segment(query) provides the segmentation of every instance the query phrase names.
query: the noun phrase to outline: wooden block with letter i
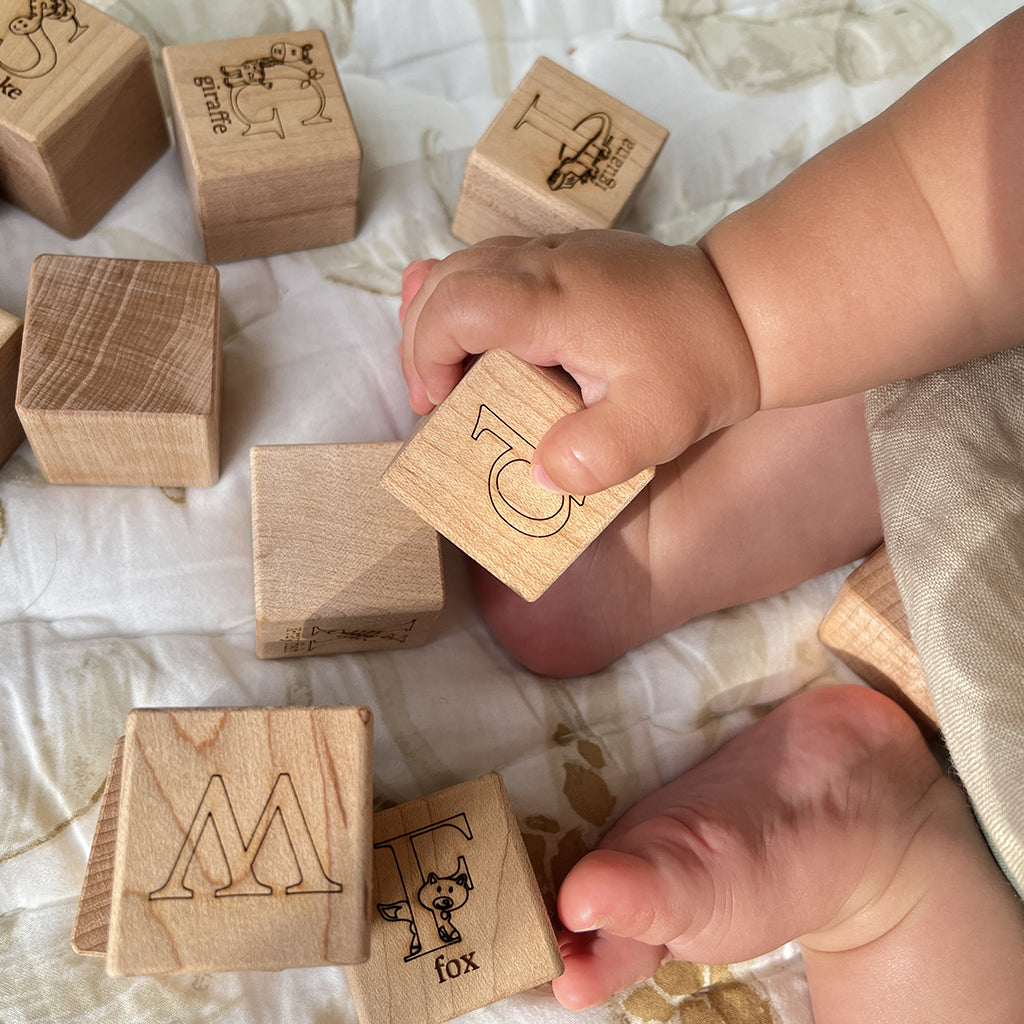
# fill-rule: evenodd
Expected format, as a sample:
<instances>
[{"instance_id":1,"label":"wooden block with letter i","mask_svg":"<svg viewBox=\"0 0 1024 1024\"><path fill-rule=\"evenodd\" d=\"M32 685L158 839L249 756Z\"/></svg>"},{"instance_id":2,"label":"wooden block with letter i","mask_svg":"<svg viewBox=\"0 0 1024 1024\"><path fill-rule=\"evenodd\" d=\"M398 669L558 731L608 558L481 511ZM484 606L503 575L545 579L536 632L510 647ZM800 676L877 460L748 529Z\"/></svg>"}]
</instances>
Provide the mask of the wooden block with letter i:
<instances>
[{"instance_id":1,"label":"wooden block with letter i","mask_svg":"<svg viewBox=\"0 0 1024 1024\"><path fill-rule=\"evenodd\" d=\"M380 476L401 445L388 443L256 446L250 452L257 653L262 659L419 646L427 641L445 599L438 533L380 486Z\"/></svg>"},{"instance_id":2,"label":"wooden block with letter i","mask_svg":"<svg viewBox=\"0 0 1024 1024\"><path fill-rule=\"evenodd\" d=\"M0 0L0 195L69 237L84 235L166 148L169 138L148 44L144 37L80 0Z\"/></svg>"},{"instance_id":3,"label":"wooden block with letter i","mask_svg":"<svg viewBox=\"0 0 1024 1024\"><path fill-rule=\"evenodd\" d=\"M345 970L361 1024L438 1024L560 976L564 966L501 776L492 774L374 814L373 824L374 885L371 916L371 952L368 961Z\"/></svg>"},{"instance_id":4,"label":"wooden block with letter i","mask_svg":"<svg viewBox=\"0 0 1024 1024\"><path fill-rule=\"evenodd\" d=\"M356 232L361 147L324 32L311 30L166 47L163 53L170 88L174 127L183 169L201 229L208 261L223 262L327 245L352 239Z\"/></svg>"},{"instance_id":5,"label":"wooden block with letter i","mask_svg":"<svg viewBox=\"0 0 1024 1024\"><path fill-rule=\"evenodd\" d=\"M22 321L0 309L0 467L4 464L24 438L24 431L15 409L16 391L22 336Z\"/></svg>"},{"instance_id":6,"label":"wooden block with letter i","mask_svg":"<svg viewBox=\"0 0 1024 1024\"><path fill-rule=\"evenodd\" d=\"M666 129L548 59L539 58L470 153L451 231L469 244L498 234L533 235L565 232L581 228L609 228L616 222L658 155L668 135Z\"/></svg>"},{"instance_id":7,"label":"wooden block with letter i","mask_svg":"<svg viewBox=\"0 0 1024 1024\"><path fill-rule=\"evenodd\" d=\"M246 970L266 970L362 962L368 953L372 788L372 714L361 707L277 708L142 709L131 712L125 734L107 949L107 970L115 976Z\"/></svg>"},{"instance_id":8,"label":"wooden block with letter i","mask_svg":"<svg viewBox=\"0 0 1024 1024\"><path fill-rule=\"evenodd\" d=\"M560 369L535 366L497 348L481 355L446 399L420 423L381 478L385 487L475 560L527 600L536 600L652 478L654 469L647 469L621 485L584 497L551 493L532 482L530 463L536 443L557 420L584 407L576 383Z\"/></svg>"},{"instance_id":9,"label":"wooden block with letter i","mask_svg":"<svg viewBox=\"0 0 1024 1024\"><path fill-rule=\"evenodd\" d=\"M211 486L219 474L221 363L219 328L219 282L217 269L204 264L44 255L33 262L22 346L16 408L43 474L51 483L156 486Z\"/></svg>"}]
</instances>

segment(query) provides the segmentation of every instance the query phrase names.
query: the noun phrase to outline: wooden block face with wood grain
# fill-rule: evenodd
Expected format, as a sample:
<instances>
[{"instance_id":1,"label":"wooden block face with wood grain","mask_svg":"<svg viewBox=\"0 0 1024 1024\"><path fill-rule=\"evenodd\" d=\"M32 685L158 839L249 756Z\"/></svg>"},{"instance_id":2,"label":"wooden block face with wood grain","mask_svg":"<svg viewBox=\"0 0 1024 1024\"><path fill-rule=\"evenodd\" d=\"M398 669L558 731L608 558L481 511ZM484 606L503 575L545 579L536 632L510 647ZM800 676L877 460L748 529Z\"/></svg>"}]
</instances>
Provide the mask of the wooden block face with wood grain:
<instances>
[{"instance_id":1,"label":"wooden block face with wood grain","mask_svg":"<svg viewBox=\"0 0 1024 1024\"><path fill-rule=\"evenodd\" d=\"M628 482L587 497L554 494L533 483L529 467L536 443L559 418L584 407L577 386L561 369L537 367L497 348L485 353L476 361L446 400L421 422L381 478L385 487L499 579L530 601L537 599L650 480L654 470L646 469Z\"/></svg>"},{"instance_id":2,"label":"wooden block face with wood grain","mask_svg":"<svg viewBox=\"0 0 1024 1024\"><path fill-rule=\"evenodd\" d=\"M174 128L185 176L202 233L208 261L231 261L343 242L354 237L357 227L357 202L361 147L327 41L322 31L312 30L173 46L163 51L170 89Z\"/></svg>"},{"instance_id":3,"label":"wooden block face with wood grain","mask_svg":"<svg viewBox=\"0 0 1024 1024\"><path fill-rule=\"evenodd\" d=\"M896 584L886 548L883 544L849 576L819 629L819 639L869 684L898 703L911 715L926 734L932 735L939 732L934 705L926 685L921 664L911 636L907 616Z\"/></svg>"},{"instance_id":4,"label":"wooden block face with wood grain","mask_svg":"<svg viewBox=\"0 0 1024 1024\"><path fill-rule=\"evenodd\" d=\"M22 321L0 309L0 467L4 464L24 438L24 431L15 409L16 392L22 337Z\"/></svg>"},{"instance_id":5,"label":"wooden block face with wood grain","mask_svg":"<svg viewBox=\"0 0 1024 1024\"><path fill-rule=\"evenodd\" d=\"M66 235L77 238L87 232L169 145L169 138L148 44L144 37L80 0L0 0L0 195Z\"/></svg>"},{"instance_id":6,"label":"wooden block face with wood grain","mask_svg":"<svg viewBox=\"0 0 1024 1024\"><path fill-rule=\"evenodd\" d=\"M371 952L368 962L345 970L361 1024L438 1024L556 978L564 970L558 948L501 776L493 773L373 815L373 892L371 916Z\"/></svg>"},{"instance_id":7,"label":"wooden block face with wood grain","mask_svg":"<svg viewBox=\"0 0 1024 1024\"><path fill-rule=\"evenodd\" d=\"M669 133L663 127L546 58L537 60L470 154L451 231L469 244L494 235L535 235L565 232L581 228L611 228L653 164Z\"/></svg>"},{"instance_id":8,"label":"wooden block face with wood grain","mask_svg":"<svg viewBox=\"0 0 1024 1024\"><path fill-rule=\"evenodd\" d=\"M44 476L53 483L155 486L210 486L218 479L221 393L221 357L219 335L219 282L217 269L204 264L44 255L34 261L30 280L16 408Z\"/></svg>"},{"instance_id":9,"label":"wooden block face with wood grain","mask_svg":"<svg viewBox=\"0 0 1024 1024\"><path fill-rule=\"evenodd\" d=\"M257 446L250 452L257 654L264 658L416 647L427 641L445 600L438 533L380 486L380 477L402 444L388 443Z\"/></svg>"},{"instance_id":10,"label":"wooden block face with wood grain","mask_svg":"<svg viewBox=\"0 0 1024 1024\"><path fill-rule=\"evenodd\" d=\"M266 970L360 962L368 955L372 788L372 714L359 707L280 708L148 709L132 711L126 728L107 958L108 972L118 976L238 970Z\"/></svg>"}]
</instances>

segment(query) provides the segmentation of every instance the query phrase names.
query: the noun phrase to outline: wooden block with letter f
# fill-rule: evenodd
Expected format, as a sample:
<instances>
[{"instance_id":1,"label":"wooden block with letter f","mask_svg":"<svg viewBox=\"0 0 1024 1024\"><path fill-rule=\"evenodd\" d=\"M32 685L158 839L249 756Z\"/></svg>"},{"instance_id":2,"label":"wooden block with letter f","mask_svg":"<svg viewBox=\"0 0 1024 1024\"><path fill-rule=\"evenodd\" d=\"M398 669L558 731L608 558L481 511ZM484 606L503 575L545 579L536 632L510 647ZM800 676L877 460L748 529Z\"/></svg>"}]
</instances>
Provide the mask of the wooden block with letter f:
<instances>
[{"instance_id":1,"label":"wooden block with letter f","mask_svg":"<svg viewBox=\"0 0 1024 1024\"><path fill-rule=\"evenodd\" d=\"M383 485L467 554L527 600L536 600L652 478L654 469L647 469L623 484L586 497L551 493L534 483L529 469L534 448L546 431L560 418L584 407L576 383L559 368L536 367L498 348L481 355L444 402L422 421L382 476Z\"/></svg>"}]
</instances>

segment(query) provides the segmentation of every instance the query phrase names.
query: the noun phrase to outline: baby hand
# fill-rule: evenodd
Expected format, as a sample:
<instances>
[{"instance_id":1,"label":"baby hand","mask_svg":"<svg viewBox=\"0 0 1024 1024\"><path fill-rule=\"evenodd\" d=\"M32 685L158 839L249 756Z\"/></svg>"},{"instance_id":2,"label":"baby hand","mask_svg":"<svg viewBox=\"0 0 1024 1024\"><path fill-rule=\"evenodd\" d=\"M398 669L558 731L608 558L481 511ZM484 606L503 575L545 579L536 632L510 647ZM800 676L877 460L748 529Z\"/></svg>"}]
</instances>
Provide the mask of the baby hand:
<instances>
[{"instance_id":1,"label":"baby hand","mask_svg":"<svg viewBox=\"0 0 1024 1024\"><path fill-rule=\"evenodd\" d=\"M697 246L668 246L635 233L594 230L532 239L508 237L491 239L439 261L410 264L403 281L402 363L413 409L423 415L444 399L460 378L466 356L501 347L536 365L562 365L578 382L586 408L559 421L538 444L534 458L534 479L549 488L585 496L626 480L648 466L670 461L701 437L755 412L759 399L756 367L743 327L712 264Z\"/></svg>"}]
</instances>

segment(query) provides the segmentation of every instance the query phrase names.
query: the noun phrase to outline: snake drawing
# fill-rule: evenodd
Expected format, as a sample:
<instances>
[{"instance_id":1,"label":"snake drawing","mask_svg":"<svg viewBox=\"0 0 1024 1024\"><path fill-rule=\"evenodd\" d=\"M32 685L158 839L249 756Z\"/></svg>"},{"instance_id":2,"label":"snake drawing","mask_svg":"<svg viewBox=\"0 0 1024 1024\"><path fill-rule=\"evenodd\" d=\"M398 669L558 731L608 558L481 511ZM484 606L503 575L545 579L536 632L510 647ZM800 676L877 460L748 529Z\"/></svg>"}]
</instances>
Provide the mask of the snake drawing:
<instances>
[{"instance_id":1,"label":"snake drawing","mask_svg":"<svg viewBox=\"0 0 1024 1024\"><path fill-rule=\"evenodd\" d=\"M57 62L57 52L46 31L45 20L50 19L63 22L73 22L74 30L68 41L72 42L89 27L79 22L73 0L29 0L29 14L14 18L9 25L10 34L24 37L36 51L36 61L21 68L13 67L0 60L0 70L21 78L32 79L42 77L52 71Z\"/></svg>"}]
</instances>

